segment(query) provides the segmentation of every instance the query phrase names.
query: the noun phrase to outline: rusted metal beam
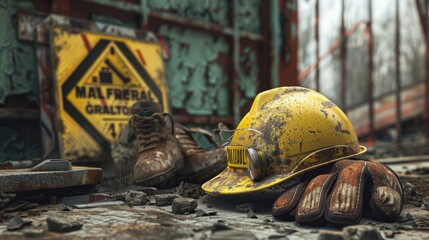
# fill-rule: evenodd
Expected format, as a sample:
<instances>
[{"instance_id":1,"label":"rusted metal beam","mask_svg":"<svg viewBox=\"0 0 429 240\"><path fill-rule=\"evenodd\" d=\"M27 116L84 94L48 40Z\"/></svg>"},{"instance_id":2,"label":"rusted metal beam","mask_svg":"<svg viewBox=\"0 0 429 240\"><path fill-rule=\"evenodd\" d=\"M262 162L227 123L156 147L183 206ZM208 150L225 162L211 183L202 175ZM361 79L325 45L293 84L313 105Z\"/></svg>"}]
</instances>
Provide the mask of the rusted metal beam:
<instances>
[{"instance_id":1,"label":"rusted metal beam","mask_svg":"<svg viewBox=\"0 0 429 240\"><path fill-rule=\"evenodd\" d=\"M374 110L373 87L373 71L374 67L373 60L373 51L374 39L372 27L372 0L368 0L368 21L367 25L368 39L368 101L369 109L368 107L369 113L369 131L368 140L367 142L371 144L375 141L374 128Z\"/></svg>"},{"instance_id":2,"label":"rusted metal beam","mask_svg":"<svg viewBox=\"0 0 429 240\"><path fill-rule=\"evenodd\" d=\"M218 124L219 122L223 122L229 126L233 126L234 122L234 118L230 116L223 116L225 117L219 116L192 116L181 114L174 114L174 117L173 115L174 120L180 123L187 124L192 124L201 125L205 124L214 125Z\"/></svg>"},{"instance_id":3,"label":"rusted metal beam","mask_svg":"<svg viewBox=\"0 0 429 240\"><path fill-rule=\"evenodd\" d=\"M395 12L395 67L396 67L395 71L396 77L395 75L396 85L395 91L396 103L396 121L395 125L396 129L396 133L397 133L395 141L397 145L399 145L401 141L401 137L402 133L401 128L401 89L400 66L400 25L399 4L399 0L396 0L395 7L396 8Z\"/></svg>"},{"instance_id":4,"label":"rusted metal beam","mask_svg":"<svg viewBox=\"0 0 429 240\"><path fill-rule=\"evenodd\" d=\"M71 0L52 0L52 12L58 14L68 16L71 14Z\"/></svg>"},{"instance_id":5,"label":"rusted metal beam","mask_svg":"<svg viewBox=\"0 0 429 240\"><path fill-rule=\"evenodd\" d=\"M39 109L32 109L16 108L12 109L8 108L1 108L0 111L0 119L5 118L10 118L29 119L37 119L40 117L40 113Z\"/></svg>"},{"instance_id":6,"label":"rusted metal beam","mask_svg":"<svg viewBox=\"0 0 429 240\"><path fill-rule=\"evenodd\" d=\"M100 184L102 180L102 171L100 168L80 167L73 167L72 170L64 171L30 171L29 169L17 170L0 170L0 189L4 192L15 192L35 190L52 189L81 186Z\"/></svg>"},{"instance_id":7,"label":"rusted metal beam","mask_svg":"<svg viewBox=\"0 0 429 240\"><path fill-rule=\"evenodd\" d=\"M318 59L320 58L319 54L320 54L319 33L319 0L316 0L315 7L315 35L316 53L316 59ZM319 91L320 91L320 70L319 61L316 61L316 74L315 78L316 84L316 90Z\"/></svg>"},{"instance_id":8,"label":"rusted metal beam","mask_svg":"<svg viewBox=\"0 0 429 240\"><path fill-rule=\"evenodd\" d=\"M346 66L347 58L347 51L346 44L347 46L347 41L343 41L340 48L341 52L340 51L341 59L341 97L342 109L346 114L347 112L347 98L346 100L347 92L347 64ZM341 19L340 36L344 36L345 34L345 24L344 20L345 2L346 1L342 0L341 11Z\"/></svg>"},{"instance_id":9,"label":"rusted metal beam","mask_svg":"<svg viewBox=\"0 0 429 240\"><path fill-rule=\"evenodd\" d=\"M428 0L425 0L425 4L424 9L421 5L420 0L416 0L415 2L418 13L424 39L425 45L425 78L424 82L425 86L425 103L426 109L425 107L426 127L426 144L429 144L429 42L428 37L429 39L428 32L429 32L428 27L429 27L428 20Z\"/></svg>"},{"instance_id":10,"label":"rusted metal beam","mask_svg":"<svg viewBox=\"0 0 429 240\"><path fill-rule=\"evenodd\" d=\"M152 10L149 14L148 25L151 25L151 21L161 22L165 24L171 24L179 27L196 30L212 34L219 36L228 37L233 37L234 33L233 29L229 27L223 27L219 25L210 23L206 23L191 21L190 20L172 13L164 12L156 10ZM263 42L266 40L265 36L258 34L247 32L240 31L239 36L241 38L248 39L252 41L259 42Z\"/></svg>"},{"instance_id":11,"label":"rusted metal beam","mask_svg":"<svg viewBox=\"0 0 429 240\"><path fill-rule=\"evenodd\" d=\"M278 81L280 86L295 86L299 85L298 76L298 33L298 0L275 0L279 2L279 9L283 11L281 14L284 14L285 19L285 24L280 30L280 34L284 35L283 45L279 54L281 54L279 58L279 71Z\"/></svg>"}]
</instances>

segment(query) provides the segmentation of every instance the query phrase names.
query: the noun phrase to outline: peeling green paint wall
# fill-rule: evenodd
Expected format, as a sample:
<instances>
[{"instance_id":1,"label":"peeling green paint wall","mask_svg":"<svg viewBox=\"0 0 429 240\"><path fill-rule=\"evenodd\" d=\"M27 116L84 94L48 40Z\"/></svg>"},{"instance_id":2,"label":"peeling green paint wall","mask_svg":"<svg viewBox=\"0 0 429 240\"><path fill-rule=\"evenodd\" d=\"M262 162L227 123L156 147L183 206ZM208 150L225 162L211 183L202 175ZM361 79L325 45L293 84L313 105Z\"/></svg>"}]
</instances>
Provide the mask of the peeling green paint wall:
<instances>
[{"instance_id":1,"label":"peeling green paint wall","mask_svg":"<svg viewBox=\"0 0 429 240\"><path fill-rule=\"evenodd\" d=\"M171 58L166 65L166 70L171 100L173 108L185 109L187 113L194 115L230 115L232 111L229 106L230 99L234 94L225 72L225 67L221 66L218 60L220 55L230 56L231 48L224 39L202 32L163 25L157 33L166 39L171 53ZM244 96L237 98L238 102L234 103L234 111L237 115L241 107L245 105L248 100L253 98L257 92L259 69L256 54L253 49L249 47L244 49L240 52L239 36L242 31L254 33L259 33L261 29L260 12L261 0L238 0L234 1L220 0L141 0L143 18L152 10L162 10L174 13L183 18L196 22L216 24L231 30L234 38L234 48L233 59L227 60L235 72L239 86ZM229 19L233 8L234 27ZM240 119L239 115L234 118Z\"/></svg>"},{"instance_id":2,"label":"peeling green paint wall","mask_svg":"<svg viewBox=\"0 0 429 240\"><path fill-rule=\"evenodd\" d=\"M229 49L224 39L219 38L215 38L208 34L190 30L185 30L175 27L164 25L160 28L158 33L166 39L171 53L171 58L166 64L166 70L171 103L173 108L185 109L189 114L204 115L209 115L216 112L220 115L228 115L230 112L228 105L229 99L229 95L227 87L227 77L224 71L217 62L220 54L226 54Z\"/></svg>"},{"instance_id":3,"label":"peeling green paint wall","mask_svg":"<svg viewBox=\"0 0 429 240\"><path fill-rule=\"evenodd\" d=\"M12 16L18 9L25 8L34 8L30 1L16 1L0 0L0 104L3 104L6 97L15 94L26 94L30 100L37 101L37 73L35 52L33 47L29 44L17 40L17 35L12 22Z\"/></svg>"},{"instance_id":4,"label":"peeling green paint wall","mask_svg":"<svg viewBox=\"0 0 429 240\"><path fill-rule=\"evenodd\" d=\"M229 25L228 12L229 5L229 1L225 0L142 0L146 2L149 9L173 11L179 15L188 19L206 23L214 23L225 27Z\"/></svg>"}]
</instances>

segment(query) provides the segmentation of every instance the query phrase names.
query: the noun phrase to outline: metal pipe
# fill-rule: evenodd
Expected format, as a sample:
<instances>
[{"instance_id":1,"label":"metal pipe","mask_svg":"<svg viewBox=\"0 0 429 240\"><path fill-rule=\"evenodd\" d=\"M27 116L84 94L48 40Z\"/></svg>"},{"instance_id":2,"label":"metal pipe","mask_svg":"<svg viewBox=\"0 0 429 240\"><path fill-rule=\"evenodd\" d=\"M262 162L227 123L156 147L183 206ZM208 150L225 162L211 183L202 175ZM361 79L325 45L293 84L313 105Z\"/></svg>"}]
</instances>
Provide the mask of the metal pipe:
<instances>
[{"instance_id":1,"label":"metal pipe","mask_svg":"<svg viewBox=\"0 0 429 240\"><path fill-rule=\"evenodd\" d=\"M374 39L372 27L372 0L368 0L368 9L369 9L368 13L369 17L367 26L368 28L368 94L369 116L369 129L368 142L372 143L375 141L374 134L374 113L373 90L373 49Z\"/></svg>"},{"instance_id":2,"label":"metal pipe","mask_svg":"<svg viewBox=\"0 0 429 240\"><path fill-rule=\"evenodd\" d=\"M316 91L320 92L320 78L319 57L320 50L319 37L319 0L316 0L315 7L315 33L316 51L316 74L315 78L316 86Z\"/></svg>"},{"instance_id":3,"label":"metal pipe","mask_svg":"<svg viewBox=\"0 0 429 240\"><path fill-rule=\"evenodd\" d=\"M425 52L425 89L426 117L426 144L429 144L429 40L429 35L428 37L429 29L428 18L429 4L429 0L425 1L424 21L424 25L425 33L424 31L425 47L426 45Z\"/></svg>"},{"instance_id":4,"label":"metal pipe","mask_svg":"<svg viewBox=\"0 0 429 240\"><path fill-rule=\"evenodd\" d=\"M397 134L396 137L395 141L398 146L401 142L400 138L402 133L401 128L401 90L400 67L400 29L399 2L400 1L396 0L395 7L395 16L395 61L396 87L395 91L396 101L396 123L395 125Z\"/></svg>"},{"instance_id":5,"label":"metal pipe","mask_svg":"<svg viewBox=\"0 0 429 240\"><path fill-rule=\"evenodd\" d=\"M341 47L341 98L342 108L345 113L347 113L347 98L346 100L347 92L347 68L346 64L347 56L347 48L346 50L347 41L343 41ZM345 6L345 2L346 1L342 0L341 13L341 19L340 36L343 37L345 33L344 12Z\"/></svg>"}]
</instances>

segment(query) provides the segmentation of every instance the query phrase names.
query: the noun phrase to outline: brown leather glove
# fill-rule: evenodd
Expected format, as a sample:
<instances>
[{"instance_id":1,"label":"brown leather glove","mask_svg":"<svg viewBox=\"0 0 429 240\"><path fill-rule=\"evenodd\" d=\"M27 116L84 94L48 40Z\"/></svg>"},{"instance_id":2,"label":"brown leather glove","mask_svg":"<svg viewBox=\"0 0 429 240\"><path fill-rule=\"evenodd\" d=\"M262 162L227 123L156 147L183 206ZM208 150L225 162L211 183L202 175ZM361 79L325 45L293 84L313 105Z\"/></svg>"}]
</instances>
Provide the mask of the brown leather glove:
<instances>
[{"instance_id":1,"label":"brown leather glove","mask_svg":"<svg viewBox=\"0 0 429 240\"><path fill-rule=\"evenodd\" d=\"M285 190L275 202L272 209L273 216L283 219L290 220L294 218L299 224L308 224L312 225L326 222L341 225L355 224L359 222L364 211L368 217L372 217L382 221L394 221L402 211L402 204L403 192L401 184L396 174L389 168L382 164L373 161L353 160L342 160L323 170L316 170L316 177L312 178L307 176L310 181L305 181L300 183Z\"/></svg>"}]
</instances>

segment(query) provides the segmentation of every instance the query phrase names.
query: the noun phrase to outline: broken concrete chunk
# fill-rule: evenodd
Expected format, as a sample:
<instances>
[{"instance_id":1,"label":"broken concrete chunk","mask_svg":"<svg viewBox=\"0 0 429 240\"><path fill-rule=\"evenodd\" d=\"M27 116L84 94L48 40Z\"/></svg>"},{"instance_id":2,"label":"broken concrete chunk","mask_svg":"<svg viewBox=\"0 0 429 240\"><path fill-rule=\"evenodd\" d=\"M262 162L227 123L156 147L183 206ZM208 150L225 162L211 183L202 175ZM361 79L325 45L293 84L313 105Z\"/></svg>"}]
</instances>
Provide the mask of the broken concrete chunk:
<instances>
[{"instance_id":1,"label":"broken concrete chunk","mask_svg":"<svg viewBox=\"0 0 429 240\"><path fill-rule=\"evenodd\" d=\"M257 218L256 214L251 210L249 210L247 214L247 218Z\"/></svg>"},{"instance_id":2,"label":"broken concrete chunk","mask_svg":"<svg viewBox=\"0 0 429 240\"><path fill-rule=\"evenodd\" d=\"M343 235L345 239L352 240L369 240L367 239L376 240L383 240L380 233L379 232L376 228L372 226L362 225L352 225L354 226L350 226L343 228Z\"/></svg>"},{"instance_id":3,"label":"broken concrete chunk","mask_svg":"<svg viewBox=\"0 0 429 240\"><path fill-rule=\"evenodd\" d=\"M412 196L416 195L416 186L408 182L403 185L404 196L406 197L408 196Z\"/></svg>"},{"instance_id":4,"label":"broken concrete chunk","mask_svg":"<svg viewBox=\"0 0 429 240\"><path fill-rule=\"evenodd\" d=\"M82 228L83 224L79 221L77 219L66 216L52 216L47 218L47 222L49 231L57 232L61 232L61 233L74 231L79 230Z\"/></svg>"},{"instance_id":5,"label":"broken concrete chunk","mask_svg":"<svg viewBox=\"0 0 429 240\"><path fill-rule=\"evenodd\" d=\"M235 209L235 211L240 212L246 213L250 211L251 209L251 211L255 211L255 207L254 204L250 203L244 203L246 204L241 204L236 206Z\"/></svg>"},{"instance_id":6,"label":"broken concrete chunk","mask_svg":"<svg viewBox=\"0 0 429 240\"><path fill-rule=\"evenodd\" d=\"M386 238L393 238L395 236L395 232L392 230L387 230L389 231L385 231L385 234Z\"/></svg>"},{"instance_id":7,"label":"broken concrete chunk","mask_svg":"<svg viewBox=\"0 0 429 240\"><path fill-rule=\"evenodd\" d=\"M63 203L62 203L58 205L58 211L71 211L72 209L71 207Z\"/></svg>"},{"instance_id":8,"label":"broken concrete chunk","mask_svg":"<svg viewBox=\"0 0 429 240\"><path fill-rule=\"evenodd\" d=\"M10 218L7 226L7 230L12 231L18 230L24 227L25 226L31 225L32 221L24 221L21 217L17 216Z\"/></svg>"},{"instance_id":9,"label":"broken concrete chunk","mask_svg":"<svg viewBox=\"0 0 429 240\"><path fill-rule=\"evenodd\" d=\"M133 205L145 205L147 201L146 196L148 196L144 193L139 191L131 190L126 194L125 198L125 202L128 204Z\"/></svg>"},{"instance_id":10,"label":"broken concrete chunk","mask_svg":"<svg viewBox=\"0 0 429 240\"><path fill-rule=\"evenodd\" d=\"M198 205L197 201L195 199L189 198L175 198L172 203L172 212L175 214L180 214L191 213Z\"/></svg>"},{"instance_id":11,"label":"broken concrete chunk","mask_svg":"<svg viewBox=\"0 0 429 240\"><path fill-rule=\"evenodd\" d=\"M217 212L213 211L209 212L205 212L204 210L199 209L197 210L196 211L196 217L212 216L217 214Z\"/></svg>"},{"instance_id":12,"label":"broken concrete chunk","mask_svg":"<svg viewBox=\"0 0 429 240\"><path fill-rule=\"evenodd\" d=\"M211 227L211 231L213 232L220 231L229 230L233 229L229 227L224 224L217 223L215 224ZM218 222L220 222L219 219ZM222 221L223 223L223 220Z\"/></svg>"},{"instance_id":13,"label":"broken concrete chunk","mask_svg":"<svg viewBox=\"0 0 429 240\"><path fill-rule=\"evenodd\" d=\"M214 232L210 238L210 239L215 240L222 240L226 239L235 240L253 240L251 239L257 240L257 238L253 233L249 231L231 230L226 230L222 231L218 231Z\"/></svg>"},{"instance_id":14,"label":"broken concrete chunk","mask_svg":"<svg viewBox=\"0 0 429 240\"><path fill-rule=\"evenodd\" d=\"M44 237L46 235L46 231L45 228L41 227L32 227L23 230L23 233L25 237L34 238Z\"/></svg>"},{"instance_id":15,"label":"broken concrete chunk","mask_svg":"<svg viewBox=\"0 0 429 240\"><path fill-rule=\"evenodd\" d=\"M158 206L166 206L171 205L174 199L180 197L180 196L176 194L166 193L168 194L163 194L155 195L155 204Z\"/></svg>"},{"instance_id":16,"label":"broken concrete chunk","mask_svg":"<svg viewBox=\"0 0 429 240\"><path fill-rule=\"evenodd\" d=\"M322 230L319 234L317 239L320 240L344 240L343 234L341 232L333 231L329 231Z\"/></svg>"},{"instance_id":17,"label":"broken concrete chunk","mask_svg":"<svg viewBox=\"0 0 429 240\"><path fill-rule=\"evenodd\" d=\"M202 190L200 185L198 184L187 183L182 181L178 187L177 188L177 194L183 197L188 197L192 198L197 199L204 195L205 195L204 191Z\"/></svg>"}]
</instances>

